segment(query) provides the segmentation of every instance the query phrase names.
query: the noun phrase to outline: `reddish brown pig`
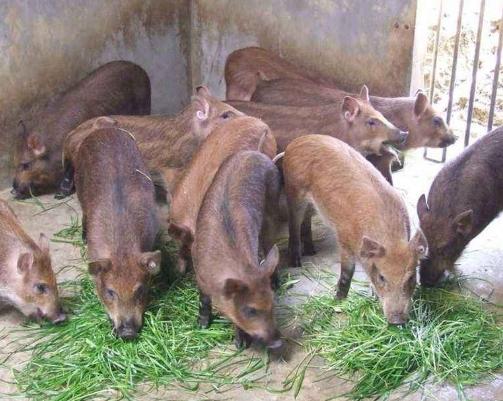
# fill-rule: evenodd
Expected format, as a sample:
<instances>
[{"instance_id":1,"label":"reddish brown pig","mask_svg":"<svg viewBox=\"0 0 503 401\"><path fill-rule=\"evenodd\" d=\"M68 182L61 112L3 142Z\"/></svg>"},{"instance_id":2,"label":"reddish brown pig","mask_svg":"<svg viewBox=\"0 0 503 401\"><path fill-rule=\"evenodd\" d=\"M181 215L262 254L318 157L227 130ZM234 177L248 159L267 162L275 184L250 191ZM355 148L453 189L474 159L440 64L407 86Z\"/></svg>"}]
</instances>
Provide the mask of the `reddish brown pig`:
<instances>
[{"instance_id":1,"label":"reddish brown pig","mask_svg":"<svg viewBox=\"0 0 503 401\"><path fill-rule=\"evenodd\" d=\"M296 138L301 136L315 133L335 137L347 143L361 153L365 155L370 154L380 154L385 143L400 143L404 141L407 135L395 127L368 103L368 88L364 85L358 98L347 96L343 97L340 103L313 107L295 107L263 104L250 102L227 102L237 109L249 115L260 118L269 125L278 144L278 150L283 151L290 142Z\"/></svg>"},{"instance_id":2,"label":"reddish brown pig","mask_svg":"<svg viewBox=\"0 0 503 401\"><path fill-rule=\"evenodd\" d=\"M179 254L178 268L181 273L185 273L187 263L190 262L191 248L194 236L196 221L201 204L208 188L221 164L230 156L242 150L259 150L271 158L276 155L276 142L267 125L258 119L247 116L241 116L215 130L195 154L184 175L175 189L169 215L169 234L181 243Z\"/></svg>"},{"instance_id":3,"label":"reddish brown pig","mask_svg":"<svg viewBox=\"0 0 503 401\"><path fill-rule=\"evenodd\" d=\"M300 228L307 206L311 204L317 209L327 224L335 231L341 255L341 275L338 283L337 298L344 298L348 293L356 262L362 264L382 304L386 318L390 324L403 324L407 320L410 300L416 284L416 268L419 258L426 256L427 246L426 240L420 229L410 240L410 226L406 207L398 192L376 171L368 161L341 141L327 136L309 135L295 140L287 148L283 162L283 167L289 211L289 251L290 265L301 266Z\"/></svg>"},{"instance_id":4,"label":"reddish brown pig","mask_svg":"<svg viewBox=\"0 0 503 401\"><path fill-rule=\"evenodd\" d=\"M15 214L5 201L0 200L0 302L6 302L17 308L26 316L37 319L45 318L55 323L63 322L66 317L60 306L56 278L51 266L51 260L49 252L49 240L41 233L38 244L34 242L21 226Z\"/></svg>"},{"instance_id":5,"label":"reddish brown pig","mask_svg":"<svg viewBox=\"0 0 503 401\"><path fill-rule=\"evenodd\" d=\"M167 190L172 191L197 148L215 128L226 123L243 114L234 108L212 97L210 93L206 87L202 86L197 88L190 104L176 116L172 117L159 115L155 116L121 116L101 117L87 121L69 134L64 144L64 154L65 176L60 188L60 198L73 192L73 169L74 159L84 138L100 127L115 126L129 132L135 139L148 171L155 175L160 175Z\"/></svg>"},{"instance_id":6,"label":"reddish brown pig","mask_svg":"<svg viewBox=\"0 0 503 401\"><path fill-rule=\"evenodd\" d=\"M102 66L94 71L71 88L53 98L33 120L20 123L21 133L21 139L16 158L18 162L14 180L12 193L18 198L26 198L32 194L37 195L56 190L63 176L61 161L63 142L66 135L81 123L93 117L110 114L126 114L137 115L150 114L150 82L148 76L144 70L136 64L126 61L113 61Z\"/></svg>"},{"instance_id":7,"label":"reddish brown pig","mask_svg":"<svg viewBox=\"0 0 503 401\"><path fill-rule=\"evenodd\" d=\"M444 166L433 181L428 196L428 201L423 194L419 199L417 208L421 227L429 243L429 257L421 262L420 271L421 284L432 285L439 283L445 272L453 270L454 264L470 241L483 231L488 224L500 213L503 207L503 128L497 128L467 148L457 157Z\"/></svg>"},{"instance_id":8,"label":"reddish brown pig","mask_svg":"<svg viewBox=\"0 0 503 401\"><path fill-rule=\"evenodd\" d=\"M403 97L389 98L370 96L370 102L374 108L382 113L385 118L398 128L409 133L406 141L398 147L401 151L421 147L445 147L454 143L456 138L439 113L433 109L427 98L422 92L418 92L415 97ZM288 79L279 79L270 81L260 81L251 98L253 102L293 106L317 106L339 102L346 96L355 96L349 93L333 87L324 86L308 80Z\"/></svg>"},{"instance_id":9,"label":"reddish brown pig","mask_svg":"<svg viewBox=\"0 0 503 401\"><path fill-rule=\"evenodd\" d=\"M273 318L273 292L271 288L271 279L274 275L279 259L278 248L263 237L271 238L266 232L274 226L267 220L276 213L280 187L280 174L273 162L264 154L254 151L238 152L225 161L218 171L204 199L197 221L194 248L194 263L197 281L201 296L200 309L200 324L204 327L209 325L212 304L236 325L236 347L248 346L254 339L272 349L279 348L282 343ZM259 251L261 247L266 258L259 264Z\"/></svg>"},{"instance_id":10,"label":"reddish brown pig","mask_svg":"<svg viewBox=\"0 0 503 401\"><path fill-rule=\"evenodd\" d=\"M160 271L160 251L153 251L154 243L159 227L154 196L154 186L133 138L121 130L112 127L96 130L81 143L75 166L76 188L83 214L83 235L88 245L89 271L95 282L97 294L113 324L114 330L120 338L129 339L136 337L143 323L143 315L148 299L149 286L151 278Z\"/></svg>"}]
</instances>

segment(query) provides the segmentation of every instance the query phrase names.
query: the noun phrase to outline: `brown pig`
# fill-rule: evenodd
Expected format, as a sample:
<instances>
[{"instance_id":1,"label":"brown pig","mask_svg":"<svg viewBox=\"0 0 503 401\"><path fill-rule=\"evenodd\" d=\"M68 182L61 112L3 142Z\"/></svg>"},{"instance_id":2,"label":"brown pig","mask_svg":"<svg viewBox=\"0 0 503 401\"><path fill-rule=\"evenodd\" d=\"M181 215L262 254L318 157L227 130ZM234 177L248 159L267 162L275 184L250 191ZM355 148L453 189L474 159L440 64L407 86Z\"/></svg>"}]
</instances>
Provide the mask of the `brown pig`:
<instances>
[{"instance_id":1,"label":"brown pig","mask_svg":"<svg viewBox=\"0 0 503 401\"><path fill-rule=\"evenodd\" d=\"M446 164L434 179L428 194L428 201L423 194L419 199L417 207L421 227L429 243L429 254L427 259L421 261L420 272L420 280L423 285L436 285L446 272L454 269L454 264L470 241L483 231L488 224L503 210L503 126L487 134L467 148L453 160Z\"/></svg>"},{"instance_id":2,"label":"brown pig","mask_svg":"<svg viewBox=\"0 0 503 401\"><path fill-rule=\"evenodd\" d=\"M115 126L129 132L135 139L148 171L161 178L168 191L172 190L198 147L215 128L226 123L243 114L234 108L220 101L212 96L206 87L201 86L196 89L196 93L192 98L191 103L177 115L172 117L162 115L144 116L116 116L95 118L84 123L70 133L64 142L64 155L65 177L61 184L59 196L63 197L73 193L73 169L74 159L84 138L100 127Z\"/></svg>"},{"instance_id":3,"label":"brown pig","mask_svg":"<svg viewBox=\"0 0 503 401\"><path fill-rule=\"evenodd\" d=\"M51 260L49 252L49 240L41 233L38 244L33 241L20 225L16 216L5 200L0 200L0 302L4 301L12 305L21 311L26 316L37 319L45 318L55 323L63 322L66 317L60 306L56 278L51 266Z\"/></svg>"},{"instance_id":4,"label":"brown pig","mask_svg":"<svg viewBox=\"0 0 503 401\"><path fill-rule=\"evenodd\" d=\"M445 147L454 143L456 138L439 113L433 109L427 97L419 90L415 97L397 97L393 98L370 96L370 102L374 108L382 113L385 118L398 128L409 133L406 141L397 148L401 150L406 150L421 147ZM272 104L294 106L314 106L330 104L336 102L340 102L344 96L354 96L354 95L336 88L322 85L308 80L288 79L278 79L270 81L260 81L251 98L251 101Z\"/></svg>"},{"instance_id":5,"label":"brown pig","mask_svg":"<svg viewBox=\"0 0 503 401\"><path fill-rule=\"evenodd\" d=\"M347 96L343 97L339 103L310 107L295 107L263 104L250 102L227 102L237 109L249 115L260 118L269 125L278 144L278 151L284 151L287 145L295 138L313 133L332 136L345 142L364 155L373 154L380 154L383 148L383 144L390 143L400 143L406 140L407 134L402 132L388 121L370 105L367 86L363 86L359 98Z\"/></svg>"},{"instance_id":6,"label":"brown pig","mask_svg":"<svg viewBox=\"0 0 503 401\"><path fill-rule=\"evenodd\" d=\"M280 175L278 169L268 157L258 151L246 151L237 153L226 160L219 169L204 199L197 221L194 248L194 266L201 298L200 307L200 324L204 327L209 326L212 304L236 325L236 347L249 346L254 339L272 349L279 348L282 344L273 316L273 292L270 284L280 258L278 248L265 238L271 238L267 231L273 228L273 224L268 223L269 218L276 213L280 187ZM261 249L266 256L264 260L259 264L259 253Z\"/></svg>"},{"instance_id":7,"label":"brown pig","mask_svg":"<svg viewBox=\"0 0 503 401\"><path fill-rule=\"evenodd\" d=\"M126 61L114 61L104 65L92 72L86 77L64 92L56 96L30 121L20 123L21 137L16 157L17 165L12 192L16 198L26 198L32 194L37 195L56 190L63 176L63 170L61 164L63 142L66 135L81 123L93 117L111 114L124 114L139 115L150 114L150 81L145 71L136 64Z\"/></svg>"},{"instance_id":8,"label":"brown pig","mask_svg":"<svg viewBox=\"0 0 503 401\"><path fill-rule=\"evenodd\" d=\"M169 234L181 243L179 254L178 267L180 272L184 274L191 255L191 248L194 236L196 221L201 204L208 188L221 164L230 156L242 150L259 150L271 158L276 155L276 142L267 125L258 119L247 116L241 116L214 130L210 136L200 147L174 191L169 216Z\"/></svg>"},{"instance_id":9,"label":"brown pig","mask_svg":"<svg viewBox=\"0 0 503 401\"><path fill-rule=\"evenodd\" d=\"M143 323L143 315L148 299L149 286L151 278L160 271L160 251L153 251L154 243L159 227L154 195L154 186L134 140L130 135L114 127L96 130L81 143L75 166L75 181L78 198L82 208L83 235L88 245L89 271L95 282L97 294L113 324L115 333L122 338L129 339L136 337Z\"/></svg>"},{"instance_id":10,"label":"brown pig","mask_svg":"<svg viewBox=\"0 0 503 401\"><path fill-rule=\"evenodd\" d=\"M390 324L402 324L406 322L411 298L416 284L416 270L418 259L424 257L427 251L426 239L420 230L410 240L410 224L405 204L400 195L372 166L366 159L342 142L329 136L309 135L295 140L288 147L284 156L283 167L289 212L289 251L290 265L301 266L300 228L307 206L311 204L316 208L326 223L335 231L341 255L341 273L338 284L337 297L342 299L348 293L356 262L361 262L382 304L386 318Z\"/></svg>"}]
</instances>

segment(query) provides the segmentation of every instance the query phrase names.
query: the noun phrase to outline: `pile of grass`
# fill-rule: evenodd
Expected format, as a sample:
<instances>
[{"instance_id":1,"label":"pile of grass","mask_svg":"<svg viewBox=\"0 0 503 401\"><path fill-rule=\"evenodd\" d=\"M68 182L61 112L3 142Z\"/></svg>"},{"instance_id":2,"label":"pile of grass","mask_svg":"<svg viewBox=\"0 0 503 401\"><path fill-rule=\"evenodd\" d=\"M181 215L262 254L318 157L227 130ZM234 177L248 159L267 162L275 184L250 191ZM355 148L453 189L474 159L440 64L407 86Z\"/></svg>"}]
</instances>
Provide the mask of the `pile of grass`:
<instances>
[{"instance_id":1,"label":"pile of grass","mask_svg":"<svg viewBox=\"0 0 503 401\"><path fill-rule=\"evenodd\" d=\"M257 378L255 373L266 366L267 362L263 357L242 358L232 345L233 328L227 320L216 318L209 329L200 329L197 324L199 297L194 281L188 278L171 281L165 278L158 281L169 284L155 286L152 296L153 302L145 313L144 326L137 340L128 342L115 337L105 312L96 295L93 281L86 274L77 280L65 284L76 288L76 294L66 302L66 308L72 311L69 321L61 325L29 326L23 330L31 344L28 348L23 347L21 351L31 351L31 358L24 368L13 372L20 393L34 400L81 400L99 398L124 398L133 399L139 383L146 384L147 388L174 385L194 391L201 384L209 384L214 390L226 384L237 383L251 387ZM56 235L56 240L73 243L84 251L80 238L81 232L78 222L72 221L71 225ZM166 245L163 250L165 261L172 262L169 253L173 253L173 245Z\"/></svg>"},{"instance_id":2,"label":"pile of grass","mask_svg":"<svg viewBox=\"0 0 503 401\"><path fill-rule=\"evenodd\" d=\"M446 289L422 289L417 292L414 299L409 323L403 327L389 326L377 301L365 295L352 293L346 301L336 301L332 295L322 295L309 298L307 302L299 307L305 333L305 344L311 353L302 366L298 366L286 383L295 388L296 394L300 389L305 371L315 355L323 357L326 362L327 375L331 373L354 380L354 386L346 396L352 399L359 400L370 397L385 398L395 389L405 384L406 391L419 390L429 378L436 382L450 382L462 393L464 386L476 384L492 373L503 368L503 328L497 324L495 315L486 310L480 300Z\"/></svg>"}]
</instances>

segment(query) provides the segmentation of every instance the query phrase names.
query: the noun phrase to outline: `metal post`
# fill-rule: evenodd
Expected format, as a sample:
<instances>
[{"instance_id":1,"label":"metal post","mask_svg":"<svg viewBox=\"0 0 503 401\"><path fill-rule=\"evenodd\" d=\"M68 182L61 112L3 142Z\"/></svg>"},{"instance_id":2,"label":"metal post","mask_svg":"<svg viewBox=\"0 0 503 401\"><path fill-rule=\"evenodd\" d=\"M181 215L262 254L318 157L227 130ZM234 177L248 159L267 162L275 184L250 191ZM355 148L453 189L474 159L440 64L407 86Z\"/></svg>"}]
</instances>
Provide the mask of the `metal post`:
<instances>
[{"instance_id":1,"label":"metal post","mask_svg":"<svg viewBox=\"0 0 503 401\"><path fill-rule=\"evenodd\" d=\"M493 81L491 100L489 113L488 124L487 128L488 132L492 130L493 124L495 105L498 85L500 65L501 65L501 58L503 38L503 7L502 9L502 16L498 26L499 30L499 38L497 51L496 56L496 63L494 72Z\"/></svg>"},{"instance_id":2,"label":"metal post","mask_svg":"<svg viewBox=\"0 0 503 401\"><path fill-rule=\"evenodd\" d=\"M485 0L481 0L480 7L479 16L479 20L476 43L474 60L473 64L472 75L472 79L469 102L468 109L466 130L465 132L464 147L468 146L469 143L470 131L473 113L473 107L475 95L476 85L476 81L478 69L480 49L482 29L483 27L483 21L485 5Z\"/></svg>"}]
</instances>

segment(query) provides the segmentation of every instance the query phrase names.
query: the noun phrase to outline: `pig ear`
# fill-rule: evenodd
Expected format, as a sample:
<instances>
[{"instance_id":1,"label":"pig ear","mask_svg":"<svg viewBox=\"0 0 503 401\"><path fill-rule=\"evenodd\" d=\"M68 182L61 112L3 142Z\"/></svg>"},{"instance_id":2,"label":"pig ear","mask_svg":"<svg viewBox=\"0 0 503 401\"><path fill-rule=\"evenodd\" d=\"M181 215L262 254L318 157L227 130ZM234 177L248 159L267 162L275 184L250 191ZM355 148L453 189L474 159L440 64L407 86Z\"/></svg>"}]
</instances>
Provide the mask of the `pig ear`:
<instances>
[{"instance_id":1,"label":"pig ear","mask_svg":"<svg viewBox=\"0 0 503 401\"><path fill-rule=\"evenodd\" d=\"M355 98L349 96L345 96L343 102L342 108L344 116L345 119L350 122L354 121L355 118L358 114L360 110L358 102Z\"/></svg>"},{"instance_id":2,"label":"pig ear","mask_svg":"<svg viewBox=\"0 0 503 401\"><path fill-rule=\"evenodd\" d=\"M197 96L193 96L192 100L194 107L196 120L203 121L208 119L210 112L210 107L209 103L205 97L200 95L195 95Z\"/></svg>"},{"instance_id":3,"label":"pig ear","mask_svg":"<svg viewBox=\"0 0 503 401\"><path fill-rule=\"evenodd\" d=\"M49 251L49 239L42 233L40 233L38 244L43 253L48 253Z\"/></svg>"},{"instance_id":4,"label":"pig ear","mask_svg":"<svg viewBox=\"0 0 503 401\"><path fill-rule=\"evenodd\" d=\"M422 259L426 258L428 251L428 245L427 240L422 230L418 229L416 233L409 243L410 249L414 252L416 252L418 259Z\"/></svg>"},{"instance_id":5,"label":"pig ear","mask_svg":"<svg viewBox=\"0 0 503 401\"><path fill-rule=\"evenodd\" d=\"M112 264L110 259L100 259L100 260L89 262L88 267L89 273L94 276L97 276L98 274L105 273L109 270L110 270Z\"/></svg>"},{"instance_id":6,"label":"pig ear","mask_svg":"<svg viewBox=\"0 0 503 401\"><path fill-rule=\"evenodd\" d=\"M195 94L201 96L206 97L210 97L212 96L211 93L207 87L203 85L201 85L197 87L195 92L197 93Z\"/></svg>"},{"instance_id":7,"label":"pig ear","mask_svg":"<svg viewBox=\"0 0 503 401\"><path fill-rule=\"evenodd\" d=\"M110 117L106 116L101 116L96 119L93 124L93 128L96 129L100 128L104 128L117 125L117 121L114 119Z\"/></svg>"},{"instance_id":8,"label":"pig ear","mask_svg":"<svg viewBox=\"0 0 503 401\"><path fill-rule=\"evenodd\" d=\"M35 133L31 133L28 137L27 140L27 144L28 148L32 151L35 156L38 157L42 156L45 152L46 148L39 134Z\"/></svg>"},{"instance_id":9,"label":"pig ear","mask_svg":"<svg viewBox=\"0 0 503 401\"><path fill-rule=\"evenodd\" d=\"M142 253L140 260L142 267L146 269L150 275L155 275L160 272L161 258L161 251L157 250L153 252L148 252Z\"/></svg>"},{"instance_id":10,"label":"pig ear","mask_svg":"<svg viewBox=\"0 0 503 401\"><path fill-rule=\"evenodd\" d=\"M359 97L360 97L360 99L366 102L370 102L369 93L368 87L365 85L363 85L361 89Z\"/></svg>"},{"instance_id":11,"label":"pig ear","mask_svg":"<svg viewBox=\"0 0 503 401\"><path fill-rule=\"evenodd\" d=\"M414 107L414 114L418 117L425 111L429 103L428 99L424 93L420 92L416 94L416 99Z\"/></svg>"},{"instance_id":12,"label":"pig ear","mask_svg":"<svg viewBox=\"0 0 503 401\"><path fill-rule=\"evenodd\" d=\"M473 225L473 210L469 209L459 214L454 218L453 225L456 232L466 237L472 231Z\"/></svg>"},{"instance_id":13,"label":"pig ear","mask_svg":"<svg viewBox=\"0 0 503 401\"><path fill-rule=\"evenodd\" d=\"M360 256L367 259L372 258L379 258L384 256L386 252L384 247L379 243L365 236L363 237L362 246L360 252Z\"/></svg>"},{"instance_id":14,"label":"pig ear","mask_svg":"<svg viewBox=\"0 0 503 401\"><path fill-rule=\"evenodd\" d=\"M20 255L18 259L17 266L18 272L22 274L26 274L31 268L33 264L34 258L32 253L28 252Z\"/></svg>"},{"instance_id":15,"label":"pig ear","mask_svg":"<svg viewBox=\"0 0 503 401\"><path fill-rule=\"evenodd\" d=\"M274 273L279 262L279 252L278 248L275 244L270 250L267 255L265 259L261 262L260 266L264 273L268 276L270 276Z\"/></svg>"},{"instance_id":16,"label":"pig ear","mask_svg":"<svg viewBox=\"0 0 503 401\"><path fill-rule=\"evenodd\" d=\"M422 194L419 199L417 205L417 212L420 219L422 219L426 214L430 212L430 209L427 203L425 194Z\"/></svg>"},{"instance_id":17,"label":"pig ear","mask_svg":"<svg viewBox=\"0 0 503 401\"><path fill-rule=\"evenodd\" d=\"M248 287L243 281L236 279L230 278L225 280L223 292L225 297L227 298L231 298L238 294L244 293L244 292L248 291Z\"/></svg>"}]
</instances>

